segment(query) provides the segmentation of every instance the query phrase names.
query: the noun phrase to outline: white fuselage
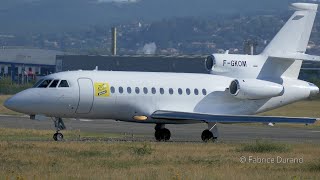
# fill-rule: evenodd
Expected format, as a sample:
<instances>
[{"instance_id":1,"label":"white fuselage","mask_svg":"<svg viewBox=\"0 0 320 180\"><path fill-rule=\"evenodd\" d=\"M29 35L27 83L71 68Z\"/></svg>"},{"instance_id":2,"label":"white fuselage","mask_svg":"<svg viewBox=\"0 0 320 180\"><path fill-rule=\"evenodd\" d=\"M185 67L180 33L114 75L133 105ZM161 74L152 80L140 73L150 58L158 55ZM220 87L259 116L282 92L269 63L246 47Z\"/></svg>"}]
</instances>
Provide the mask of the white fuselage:
<instances>
[{"instance_id":1,"label":"white fuselage","mask_svg":"<svg viewBox=\"0 0 320 180\"><path fill-rule=\"evenodd\" d=\"M241 115L251 115L269 110L297 101L308 98L310 94L309 83L299 80L283 79L284 91L281 96L259 100L245 100L236 98L229 93L228 88L233 78L218 75L206 74L168 73L136 72L94 71L71 71L53 74L45 77L47 79L67 80L70 87L40 88L31 88L20 93L12 97L11 101L16 103L14 107L16 111L32 115L41 114L48 116L55 117L102 119L114 119L124 121L129 121L149 123L158 123L158 121L151 118L150 115L157 110L166 110L184 112L192 112L214 114ZM139 120L135 119L134 116L145 116L149 119ZM174 121L161 121L161 123L182 123ZM10 108L10 99L7 104ZM190 90L190 94L186 92Z\"/></svg>"}]
</instances>

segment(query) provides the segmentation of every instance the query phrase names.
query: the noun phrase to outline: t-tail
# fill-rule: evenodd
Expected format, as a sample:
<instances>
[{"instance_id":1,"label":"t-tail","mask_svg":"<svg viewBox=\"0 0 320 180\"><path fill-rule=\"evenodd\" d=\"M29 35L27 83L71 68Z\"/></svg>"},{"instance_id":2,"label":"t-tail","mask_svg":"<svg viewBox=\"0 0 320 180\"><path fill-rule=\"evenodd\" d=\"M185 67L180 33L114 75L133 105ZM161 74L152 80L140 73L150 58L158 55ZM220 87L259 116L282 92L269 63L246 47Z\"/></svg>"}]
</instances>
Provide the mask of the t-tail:
<instances>
[{"instance_id":1,"label":"t-tail","mask_svg":"<svg viewBox=\"0 0 320 180\"><path fill-rule=\"evenodd\" d=\"M309 3L293 3L292 6L295 12L267 46L261 54L257 55L229 54L214 54L208 57L206 63L206 68L213 74L237 78L245 78L265 80L277 80L285 78L293 79L297 79L299 75L302 63L302 61L316 61L320 62L320 56L317 56L305 54L317 12L318 5Z\"/></svg>"},{"instance_id":2,"label":"t-tail","mask_svg":"<svg viewBox=\"0 0 320 180\"><path fill-rule=\"evenodd\" d=\"M281 77L298 78L303 60L310 61L320 61L320 57L305 54L308 44L312 30L317 11L318 6L317 4L303 3L293 3L291 7L295 10L295 12L267 46L261 54L262 55L269 57L267 61L271 61L275 68L282 71Z\"/></svg>"}]
</instances>

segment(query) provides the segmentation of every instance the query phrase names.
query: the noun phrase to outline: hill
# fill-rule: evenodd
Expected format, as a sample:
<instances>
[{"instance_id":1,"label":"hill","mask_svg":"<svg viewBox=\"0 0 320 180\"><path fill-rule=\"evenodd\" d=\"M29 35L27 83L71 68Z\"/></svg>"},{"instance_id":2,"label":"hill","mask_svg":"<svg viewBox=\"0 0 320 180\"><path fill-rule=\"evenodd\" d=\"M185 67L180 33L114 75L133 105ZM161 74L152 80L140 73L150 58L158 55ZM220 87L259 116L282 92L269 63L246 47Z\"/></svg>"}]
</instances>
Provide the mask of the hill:
<instances>
[{"instance_id":1,"label":"hill","mask_svg":"<svg viewBox=\"0 0 320 180\"><path fill-rule=\"evenodd\" d=\"M102 25L109 26L115 24L119 24L134 21L144 21L149 22L165 18L178 17L213 17L217 15L248 14L252 14L264 12L269 13L283 9L287 9L291 0L235 0L200 0L144 0L66 0L1 0L0 17L1 26L0 33L14 33L18 34L31 33L44 33L66 32L87 30L89 26Z\"/></svg>"}]
</instances>

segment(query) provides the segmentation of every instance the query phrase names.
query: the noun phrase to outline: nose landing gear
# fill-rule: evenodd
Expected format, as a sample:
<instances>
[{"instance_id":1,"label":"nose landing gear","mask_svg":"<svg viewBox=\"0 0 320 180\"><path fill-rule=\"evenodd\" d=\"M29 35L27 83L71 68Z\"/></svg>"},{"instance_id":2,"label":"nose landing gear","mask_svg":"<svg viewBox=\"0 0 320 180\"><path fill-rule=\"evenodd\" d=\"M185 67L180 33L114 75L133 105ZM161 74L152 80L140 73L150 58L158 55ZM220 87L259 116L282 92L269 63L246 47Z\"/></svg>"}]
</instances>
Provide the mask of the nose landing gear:
<instances>
[{"instance_id":1,"label":"nose landing gear","mask_svg":"<svg viewBox=\"0 0 320 180\"><path fill-rule=\"evenodd\" d=\"M63 139L63 134L58 132L57 132L53 135L53 139L56 141L62 141Z\"/></svg>"},{"instance_id":2,"label":"nose landing gear","mask_svg":"<svg viewBox=\"0 0 320 180\"><path fill-rule=\"evenodd\" d=\"M56 133L53 135L53 139L56 141L62 141L63 139L63 134L59 132L62 130L66 129L66 127L62 119L63 118L57 118L57 116L54 120L54 124L56 129Z\"/></svg>"}]
</instances>

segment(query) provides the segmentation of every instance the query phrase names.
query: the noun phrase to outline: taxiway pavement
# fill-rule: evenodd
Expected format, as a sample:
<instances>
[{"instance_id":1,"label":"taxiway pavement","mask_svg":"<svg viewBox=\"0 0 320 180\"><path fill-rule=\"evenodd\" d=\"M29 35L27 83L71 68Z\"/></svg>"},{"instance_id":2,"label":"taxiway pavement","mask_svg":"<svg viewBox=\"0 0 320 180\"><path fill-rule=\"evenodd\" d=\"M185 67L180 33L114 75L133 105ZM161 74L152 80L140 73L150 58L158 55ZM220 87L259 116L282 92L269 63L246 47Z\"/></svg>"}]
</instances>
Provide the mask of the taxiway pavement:
<instances>
[{"instance_id":1,"label":"taxiway pavement","mask_svg":"<svg viewBox=\"0 0 320 180\"><path fill-rule=\"evenodd\" d=\"M295 127L259 126L239 124L219 124L218 126L220 135L219 142L243 142L259 140L268 140L295 143L302 143L306 142L313 143L320 143L320 128L312 129L307 127L293 128ZM154 124L130 123L111 120L98 120L94 121L86 120L65 120L65 124L68 129L79 129L85 132L90 132L117 133L144 139L153 139L154 131ZM38 121L36 120L31 120L27 117L11 116L0 116L0 127L5 128L14 128L37 129L49 129L54 133L55 129L54 128L53 121L49 120ZM206 124L189 124L185 125L166 125L166 128L170 129L172 135L171 137L171 141L186 142L190 141L194 142L201 141L200 135L207 126Z\"/></svg>"}]
</instances>

